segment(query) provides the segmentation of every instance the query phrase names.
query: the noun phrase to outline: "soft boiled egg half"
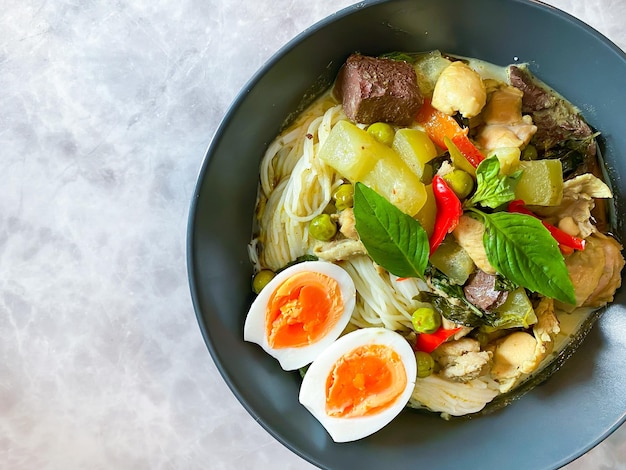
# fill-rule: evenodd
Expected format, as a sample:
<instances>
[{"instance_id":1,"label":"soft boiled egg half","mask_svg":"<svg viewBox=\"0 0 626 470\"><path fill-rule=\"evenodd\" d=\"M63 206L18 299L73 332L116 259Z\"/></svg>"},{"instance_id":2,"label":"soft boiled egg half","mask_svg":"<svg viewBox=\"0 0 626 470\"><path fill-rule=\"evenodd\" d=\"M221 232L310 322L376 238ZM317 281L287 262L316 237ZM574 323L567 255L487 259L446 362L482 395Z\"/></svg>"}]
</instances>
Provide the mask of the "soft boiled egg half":
<instances>
[{"instance_id":1,"label":"soft boiled egg half","mask_svg":"<svg viewBox=\"0 0 626 470\"><path fill-rule=\"evenodd\" d=\"M348 324L355 306L356 291L353 280L344 269L333 263L322 261L306 261L289 267L279 273L263 288L250 307L244 326L244 339L258 344L269 354L278 360L283 370L295 370L311 363L320 353L337 339Z\"/></svg>"},{"instance_id":2,"label":"soft boiled egg half","mask_svg":"<svg viewBox=\"0 0 626 470\"><path fill-rule=\"evenodd\" d=\"M412 348L404 337L397 333L384 328L363 328L344 335L327 348L311 365L306 372L300 389L299 400L324 427L335 442L345 442L357 440L370 435L381 429L396 417L407 404L415 385L417 370L415 355Z\"/></svg>"}]
</instances>

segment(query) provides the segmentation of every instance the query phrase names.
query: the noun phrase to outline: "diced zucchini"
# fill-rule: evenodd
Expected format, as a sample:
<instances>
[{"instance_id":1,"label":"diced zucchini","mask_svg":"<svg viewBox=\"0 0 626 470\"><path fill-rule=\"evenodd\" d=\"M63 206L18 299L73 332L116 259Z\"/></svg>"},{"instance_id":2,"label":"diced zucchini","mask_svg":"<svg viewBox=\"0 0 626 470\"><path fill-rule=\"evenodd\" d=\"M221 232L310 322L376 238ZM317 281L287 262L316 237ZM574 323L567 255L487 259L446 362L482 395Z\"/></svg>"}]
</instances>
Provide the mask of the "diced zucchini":
<instances>
[{"instance_id":1,"label":"diced zucchini","mask_svg":"<svg viewBox=\"0 0 626 470\"><path fill-rule=\"evenodd\" d=\"M556 159L543 159L545 160L520 161L519 167L523 172L515 188L515 193L516 199L521 199L528 205L550 206L559 205L561 202L563 194L563 181L561 160Z\"/></svg>"},{"instance_id":2,"label":"diced zucchini","mask_svg":"<svg viewBox=\"0 0 626 470\"><path fill-rule=\"evenodd\" d=\"M333 128L318 153L319 158L332 167L340 174L352 182L362 182L384 197L401 210L412 216L418 213L426 201L426 190L424 185L394 150L378 141L371 135L348 121L343 120L338 122Z\"/></svg>"},{"instance_id":3,"label":"diced zucchini","mask_svg":"<svg viewBox=\"0 0 626 470\"><path fill-rule=\"evenodd\" d=\"M436 218L437 210L436 203L431 183L425 186L426 192L426 200L423 206L415 217L427 233L429 238L432 235Z\"/></svg>"},{"instance_id":4,"label":"diced zucchini","mask_svg":"<svg viewBox=\"0 0 626 470\"><path fill-rule=\"evenodd\" d=\"M471 258L468 254L455 240L453 236L447 236L430 258L430 263L442 272L453 282L460 285L464 284L476 268Z\"/></svg>"},{"instance_id":5,"label":"diced zucchini","mask_svg":"<svg viewBox=\"0 0 626 470\"><path fill-rule=\"evenodd\" d=\"M442 70L452 63L451 61L441 55L440 51L432 51L422 56L413 64L416 72L418 84L421 92L423 96L428 97L432 96L435 84Z\"/></svg>"},{"instance_id":6,"label":"diced zucchini","mask_svg":"<svg viewBox=\"0 0 626 470\"><path fill-rule=\"evenodd\" d=\"M506 301L494 310L499 315L493 327L484 327L487 332L497 329L508 328L527 328L537 322L537 318L533 308L531 302L523 288L519 287L509 293Z\"/></svg>"},{"instance_id":7,"label":"diced zucchini","mask_svg":"<svg viewBox=\"0 0 626 470\"><path fill-rule=\"evenodd\" d=\"M430 161L437 156L437 150L434 144L425 132L418 129L404 128L398 130L395 134L393 141L392 147L415 174L422 179L425 165Z\"/></svg>"}]
</instances>

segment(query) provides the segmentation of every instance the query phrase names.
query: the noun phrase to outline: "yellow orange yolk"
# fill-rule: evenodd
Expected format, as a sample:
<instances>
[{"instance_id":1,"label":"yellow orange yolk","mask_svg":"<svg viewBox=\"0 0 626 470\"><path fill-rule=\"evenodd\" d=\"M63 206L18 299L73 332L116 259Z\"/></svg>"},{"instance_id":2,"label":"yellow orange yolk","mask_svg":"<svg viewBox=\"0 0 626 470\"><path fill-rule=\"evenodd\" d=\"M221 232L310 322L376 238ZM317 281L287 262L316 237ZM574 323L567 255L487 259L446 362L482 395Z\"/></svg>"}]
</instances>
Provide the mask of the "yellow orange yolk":
<instances>
[{"instance_id":1,"label":"yellow orange yolk","mask_svg":"<svg viewBox=\"0 0 626 470\"><path fill-rule=\"evenodd\" d=\"M327 378L326 385L326 413L330 416L347 418L374 414L388 407L402 394L407 384L407 378L405 368L398 354L388 346L382 345L367 345L359 347L344 355L337 361Z\"/></svg>"},{"instance_id":2,"label":"yellow orange yolk","mask_svg":"<svg viewBox=\"0 0 626 470\"><path fill-rule=\"evenodd\" d=\"M289 278L276 289L269 300L266 315L266 331L268 343L274 349L306 346L324 337L338 322L343 312L343 301L338 283L335 279L318 272L300 272Z\"/></svg>"}]
</instances>

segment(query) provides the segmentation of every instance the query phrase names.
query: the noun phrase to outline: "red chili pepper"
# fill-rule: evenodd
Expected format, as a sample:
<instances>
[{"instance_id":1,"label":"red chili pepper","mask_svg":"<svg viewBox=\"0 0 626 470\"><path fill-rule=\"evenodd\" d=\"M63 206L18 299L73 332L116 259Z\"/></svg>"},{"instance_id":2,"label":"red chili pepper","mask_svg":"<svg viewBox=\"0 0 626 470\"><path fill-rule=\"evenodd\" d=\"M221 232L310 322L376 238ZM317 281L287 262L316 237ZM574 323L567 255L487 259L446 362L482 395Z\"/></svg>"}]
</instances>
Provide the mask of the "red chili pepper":
<instances>
[{"instance_id":1,"label":"red chili pepper","mask_svg":"<svg viewBox=\"0 0 626 470\"><path fill-rule=\"evenodd\" d=\"M585 240L571 235L553 225L541 220L542 224L546 227L558 244L563 254L570 254L574 250L584 250L585 244ZM508 212L520 213L532 216L539 219L539 217L527 208L523 200L514 200L509 203L508 208Z\"/></svg>"},{"instance_id":2,"label":"red chili pepper","mask_svg":"<svg viewBox=\"0 0 626 470\"><path fill-rule=\"evenodd\" d=\"M463 155L469 162L470 164L476 168L485 158L484 156L478 149L470 140L466 135L457 135L451 138L452 141Z\"/></svg>"},{"instance_id":3,"label":"red chili pepper","mask_svg":"<svg viewBox=\"0 0 626 470\"><path fill-rule=\"evenodd\" d=\"M425 100L418 112L416 116L416 120L424 129L432 141L442 149L446 149L446 145L444 139L446 137L450 139L469 162L475 167L484 159L483 155L467 136L468 128L462 128L454 118L434 108L429 100Z\"/></svg>"},{"instance_id":4,"label":"red chili pepper","mask_svg":"<svg viewBox=\"0 0 626 470\"><path fill-rule=\"evenodd\" d=\"M444 239L446 235L454 230L458 223L459 219L463 212L462 205L458 197L441 176L435 175L432 182L432 188L435 199L437 211L433 231L429 241L430 247L430 255L432 255Z\"/></svg>"},{"instance_id":5,"label":"red chili pepper","mask_svg":"<svg viewBox=\"0 0 626 470\"><path fill-rule=\"evenodd\" d=\"M415 350L430 353L434 350L449 338L459 331L461 327L450 329L445 329L441 326L438 330L431 334L422 333L417 335Z\"/></svg>"}]
</instances>

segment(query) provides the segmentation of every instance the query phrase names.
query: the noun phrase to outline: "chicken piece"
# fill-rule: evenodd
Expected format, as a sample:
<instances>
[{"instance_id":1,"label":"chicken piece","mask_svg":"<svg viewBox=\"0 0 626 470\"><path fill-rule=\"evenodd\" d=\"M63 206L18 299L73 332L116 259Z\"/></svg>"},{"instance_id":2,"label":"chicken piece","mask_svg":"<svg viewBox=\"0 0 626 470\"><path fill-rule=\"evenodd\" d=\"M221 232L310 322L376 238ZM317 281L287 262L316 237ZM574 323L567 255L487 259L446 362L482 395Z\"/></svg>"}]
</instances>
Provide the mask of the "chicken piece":
<instances>
[{"instance_id":1,"label":"chicken piece","mask_svg":"<svg viewBox=\"0 0 626 470\"><path fill-rule=\"evenodd\" d=\"M454 61L442 71L434 87L432 99L432 106L442 112L449 115L455 114L457 111L467 118L475 117L479 114L485 105L486 101L486 91L485 86L480 75L465 63L461 61Z\"/></svg>"},{"instance_id":2,"label":"chicken piece","mask_svg":"<svg viewBox=\"0 0 626 470\"><path fill-rule=\"evenodd\" d=\"M458 340L445 342L436 349L432 354L434 360L438 363L441 368L439 375L448 379L460 382L467 382L477 378L488 373L491 366L492 357L492 353L488 351L481 351L479 342L470 338L463 338Z\"/></svg>"},{"instance_id":3,"label":"chicken piece","mask_svg":"<svg viewBox=\"0 0 626 470\"><path fill-rule=\"evenodd\" d=\"M616 291L621 285L621 272L624 266L625 262L621 252L623 247L617 241L611 237L599 234L594 237L603 242L601 242L605 257L604 267L601 276L595 289L585 301L583 306L594 307L599 307L613 301L614 295Z\"/></svg>"},{"instance_id":4,"label":"chicken piece","mask_svg":"<svg viewBox=\"0 0 626 470\"><path fill-rule=\"evenodd\" d=\"M486 349L493 353L493 364L491 370L491 375L500 386L500 391L503 393L512 389L527 368L526 365L532 362L535 356L535 352L537 347L537 340L531 334L521 331L517 331L508 335Z\"/></svg>"},{"instance_id":5,"label":"chicken piece","mask_svg":"<svg viewBox=\"0 0 626 470\"><path fill-rule=\"evenodd\" d=\"M542 361L552 352L554 344L554 340L560 331L560 324L554 312L554 300L543 296L538 305L534 310L537 317L537 321L533 327L533 333L537 342L533 359L524 364L521 369L523 373L529 373L537 369Z\"/></svg>"},{"instance_id":6,"label":"chicken piece","mask_svg":"<svg viewBox=\"0 0 626 470\"><path fill-rule=\"evenodd\" d=\"M595 198L612 198L612 191L603 181L591 174L587 173L565 181L563 185L563 197L561 203L557 206L550 206L536 207L535 212L542 217L548 219L571 235L585 238L598 230L592 222L592 211L595 206ZM564 227L560 227L563 222Z\"/></svg>"},{"instance_id":7,"label":"chicken piece","mask_svg":"<svg viewBox=\"0 0 626 470\"><path fill-rule=\"evenodd\" d=\"M488 261L483 242L484 229L484 224L478 220L466 215L462 215L456 228L454 229L453 234L457 242L468 254L476 266L483 271L489 274L495 274L496 270Z\"/></svg>"},{"instance_id":8,"label":"chicken piece","mask_svg":"<svg viewBox=\"0 0 626 470\"><path fill-rule=\"evenodd\" d=\"M347 238L355 240L358 240L359 238L358 232L356 230L354 212L352 208L347 208L339 213L338 221L340 226L340 232Z\"/></svg>"},{"instance_id":9,"label":"chicken piece","mask_svg":"<svg viewBox=\"0 0 626 470\"><path fill-rule=\"evenodd\" d=\"M485 153L498 148L513 147L524 148L530 141L537 129L529 115L522 116L522 102L523 92L516 88L508 85L496 89L491 95L481 115L484 125L480 130L476 138L477 143Z\"/></svg>"},{"instance_id":10,"label":"chicken piece","mask_svg":"<svg viewBox=\"0 0 626 470\"><path fill-rule=\"evenodd\" d=\"M347 259L354 256L367 254L365 247L360 240L355 240L347 238L326 242L317 242L313 248L313 254L324 260L333 262Z\"/></svg>"},{"instance_id":11,"label":"chicken piece","mask_svg":"<svg viewBox=\"0 0 626 470\"><path fill-rule=\"evenodd\" d=\"M570 305L558 303L559 308L567 311L571 311L578 307L590 307L595 308L600 307L613 300L615 292L621 285L621 272L625 263L621 250L622 246L613 238L602 234L596 233L586 238L585 250L576 251L566 258L565 262L574 287L576 298L576 305Z\"/></svg>"}]
</instances>

